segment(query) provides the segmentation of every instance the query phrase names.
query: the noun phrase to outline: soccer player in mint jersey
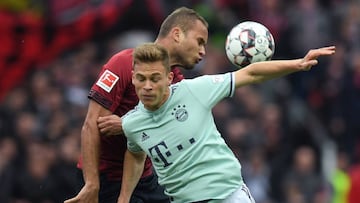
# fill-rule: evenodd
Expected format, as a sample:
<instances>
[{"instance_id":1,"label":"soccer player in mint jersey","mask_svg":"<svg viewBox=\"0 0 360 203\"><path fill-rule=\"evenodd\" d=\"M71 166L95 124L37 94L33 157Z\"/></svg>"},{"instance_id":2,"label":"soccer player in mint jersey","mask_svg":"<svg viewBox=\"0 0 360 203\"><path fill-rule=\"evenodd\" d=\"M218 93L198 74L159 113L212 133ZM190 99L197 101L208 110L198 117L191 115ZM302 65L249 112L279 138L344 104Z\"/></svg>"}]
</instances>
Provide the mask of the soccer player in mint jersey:
<instances>
[{"instance_id":1,"label":"soccer player in mint jersey","mask_svg":"<svg viewBox=\"0 0 360 203\"><path fill-rule=\"evenodd\" d=\"M99 75L97 82L91 88L89 95L90 100L88 110L82 130L81 135L81 157L78 163L78 167L82 170L82 174L84 181L83 186L79 193L73 198L65 201L65 203L95 203L99 202L106 203L116 203L120 192L124 160L124 156L126 149L126 137L122 135L121 122L117 119L120 122L119 129L110 132L100 131L97 125L97 119L101 116L114 114L122 116L137 105L139 100L136 95L131 77L132 67L132 59L133 49L130 49L121 51L113 56L103 67ZM170 61L172 72L174 76L173 82L178 82L184 78L178 67L186 69L192 69L202 58L205 54L205 48L208 38L208 23L197 13L191 9L181 7L172 12L163 22L155 43L160 44L167 49L171 57ZM163 187L159 186L156 175L153 172L150 160L146 160L140 180L133 194L131 202L138 203L158 203L169 202L169 198L164 193ZM108 134L118 134L111 136Z\"/></svg>"},{"instance_id":2,"label":"soccer player in mint jersey","mask_svg":"<svg viewBox=\"0 0 360 203\"><path fill-rule=\"evenodd\" d=\"M141 175L146 157L150 157L159 178L159 183L165 187L166 194L170 197L172 202L180 203L195 202L252 203L254 201L241 176L241 166L238 160L222 138L215 125L211 110L222 99L233 96L235 89L245 85L257 83L299 71L308 70L317 63L316 58L336 53L334 46L311 50L301 59L271 61L254 63L236 71L223 74L202 76L194 79L187 79L175 84L170 85L174 75L170 70L169 59L167 52L162 46L151 43L138 46L133 53L134 60L132 80L137 94L141 102L132 110L122 117L122 124L123 130L128 140L128 149L125 155L124 174L119 203L127 203L132 192Z\"/></svg>"}]
</instances>

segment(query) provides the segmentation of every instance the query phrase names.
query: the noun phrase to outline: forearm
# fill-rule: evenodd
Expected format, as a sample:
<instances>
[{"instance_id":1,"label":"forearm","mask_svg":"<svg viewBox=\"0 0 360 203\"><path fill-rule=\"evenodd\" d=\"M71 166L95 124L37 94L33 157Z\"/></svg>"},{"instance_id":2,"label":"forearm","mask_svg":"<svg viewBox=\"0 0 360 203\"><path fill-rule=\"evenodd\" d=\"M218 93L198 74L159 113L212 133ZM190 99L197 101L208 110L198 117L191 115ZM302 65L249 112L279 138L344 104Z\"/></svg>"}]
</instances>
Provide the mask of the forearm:
<instances>
[{"instance_id":1,"label":"forearm","mask_svg":"<svg viewBox=\"0 0 360 203\"><path fill-rule=\"evenodd\" d=\"M246 67L235 72L236 82L236 87L239 87L245 85L263 82L271 79L280 77L299 71L303 70L304 67L301 66L302 59L296 59L292 60L277 60L260 62L251 64Z\"/></svg>"},{"instance_id":2,"label":"forearm","mask_svg":"<svg viewBox=\"0 0 360 203\"><path fill-rule=\"evenodd\" d=\"M121 203L129 202L131 195L133 192L143 172L145 159L146 159L146 154L141 152L142 153L134 153L130 152L127 150L125 154L124 161L123 176L122 181L122 185L119 199Z\"/></svg>"},{"instance_id":3,"label":"forearm","mask_svg":"<svg viewBox=\"0 0 360 203\"><path fill-rule=\"evenodd\" d=\"M85 183L91 186L96 189L100 188L99 179L99 164L100 136L97 129L96 124L91 125L90 123L85 122L85 123L82 129L81 136L81 148L82 162L83 166L82 167Z\"/></svg>"},{"instance_id":4,"label":"forearm","mask_svg":"<svg viewBox=\"0 0 360 203\"><path fill-rule=\"evenodd\" d=\"M334 54L336 49L335 46L330 46L328 47L324 47L316 49L312 49L308 51L308 52L304 57L300 59L288 60L279 60L260 62L251 64L246 67L235 72L235 86L238 87L250 84L257 83L287 75L288 74L299 71L305 71L310 69L310 68L318 63L317 58L321 56L326 56Z\"/></svg>"}]
</instances>

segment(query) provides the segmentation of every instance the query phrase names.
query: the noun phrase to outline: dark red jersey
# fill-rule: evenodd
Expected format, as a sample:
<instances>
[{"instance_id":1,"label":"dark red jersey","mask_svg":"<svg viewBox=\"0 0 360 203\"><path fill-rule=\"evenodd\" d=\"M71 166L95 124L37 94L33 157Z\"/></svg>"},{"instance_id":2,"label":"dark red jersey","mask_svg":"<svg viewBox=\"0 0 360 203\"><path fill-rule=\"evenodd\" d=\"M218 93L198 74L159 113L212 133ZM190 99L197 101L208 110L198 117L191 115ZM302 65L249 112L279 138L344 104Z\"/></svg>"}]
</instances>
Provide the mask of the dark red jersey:
<instances>
[{"instance_id":1,"label":"dark red jersey","mask_svg":"<svg viewBox=\"0 0 360 203\"><path fill-rule=\"evenodd\" d=\"M100 73L97 81L92 87L88 97L98 103L118 116L122 116L137 105L139 101L132 83L132 57L133 49L127 49L115 54L103 67ZM116 136L101 136L100 165L99 172L107 174L108 178L114 180L121 180L122 176L123 162L124 155L127 147L127 142L124 135L120 135ZM147 159L142 177L149 176L152 172L152 168L150 159ZM173 68L174 76L174 83L183 79L183 76L178 68ZM77 167L82 168L82 161L80 157Z\"/></svg>"}]
</instances>

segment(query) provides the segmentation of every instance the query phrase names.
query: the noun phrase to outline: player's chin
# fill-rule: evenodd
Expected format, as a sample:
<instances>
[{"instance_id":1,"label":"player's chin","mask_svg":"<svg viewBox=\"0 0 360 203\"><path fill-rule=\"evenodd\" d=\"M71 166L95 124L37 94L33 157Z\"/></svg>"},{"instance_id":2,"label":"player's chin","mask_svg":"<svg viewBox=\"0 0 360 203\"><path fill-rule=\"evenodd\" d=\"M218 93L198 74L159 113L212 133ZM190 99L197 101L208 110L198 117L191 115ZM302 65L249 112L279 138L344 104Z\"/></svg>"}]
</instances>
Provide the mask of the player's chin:
<instances>
[{"instance_id":1,"label":"player's chin","mask_svg":"<svg viewBox=\"0 0 360 203\"><path fill-rule=\"evenodd\" d=\"M145 102L147 102L152 101L152 97L148 96L141 96L141 100Z\"/></svg>"},{"instance_id":2,"label":"player's chin","mask_svg":"<svg viewBox=\"0 0 360 203\"><path fill-rule=\"evenodd\" d=\"M142 101L143 104L145 108L149 110L154 111L157 109L158 109L159 105L158 103L153 100L151 101Z\"/></svg>"},{"instance_id":3,"label":"player's chin","mask_svg":"<svg viewBox=\"0 0 360 203\"><path fill-rule=\"evenodd\" d=\"M182 66L184 67L183 68L187 70L191 70L195 68L195 64L196 66L197 62L192 62L194 63L190 63Z\"/></svg>"},{"instance_id":4,"label":"player's chin","mask_svg":"<svg viewBox=\"0 0 360 203\"><path fill-rule=\"evenodd\" d=\"M140 98L143 103L152 103L154 101L154 97L149 95L141 95L141 97Z\"/></svg>"},{"instance_id":5,"label":"player's chin","mask_svg":"<svg viewBox=\"0 0 360 203\"><path fill-rule=\"evenodd\" d=\"M143 100L142 98L141 103L142 101L143 105L147 107L147 106L151 106L152 102L147 100Z\"/></svg>"}]
</instances>

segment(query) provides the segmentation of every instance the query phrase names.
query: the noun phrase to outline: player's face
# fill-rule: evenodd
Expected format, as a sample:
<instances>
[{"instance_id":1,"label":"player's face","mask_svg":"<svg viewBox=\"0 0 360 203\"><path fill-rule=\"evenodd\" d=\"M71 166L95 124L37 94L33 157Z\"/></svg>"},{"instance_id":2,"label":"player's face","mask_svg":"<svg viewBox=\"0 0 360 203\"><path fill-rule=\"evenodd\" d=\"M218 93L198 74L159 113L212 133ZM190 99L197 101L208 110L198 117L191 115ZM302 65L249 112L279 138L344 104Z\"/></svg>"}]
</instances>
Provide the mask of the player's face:
<instances>
[{"instance_id":1,"label":"player's face","mask_svg":"<svg viewBox=\"0 0 360 203\"><path fill-rule=\"evenodd\" d=\"M166 100L169 93L169 88L168 88L172 81L173 77L173 72L167 73L162 63L160 62L146 63L139 63L135 65L132 77L132 82L135 87L135 90L140 100L144 105L146 109L153 111L159 108Z\"/></svg>"},{"instance_id":2,"label":"player's face","mask_svg":"<svg viewBox=\"0 0 360 203\"><path fill-rule=\"evenodd\" d=\"M171 57L172 59L176 60L177 63L182 66L186 69L193 69L196 64L202 60L206 53L205 48L208 38L208 29L201 21L197 20L193 28L186 33L182 33L180 38L179 43Z\"/></svg>"}]
</instances>

